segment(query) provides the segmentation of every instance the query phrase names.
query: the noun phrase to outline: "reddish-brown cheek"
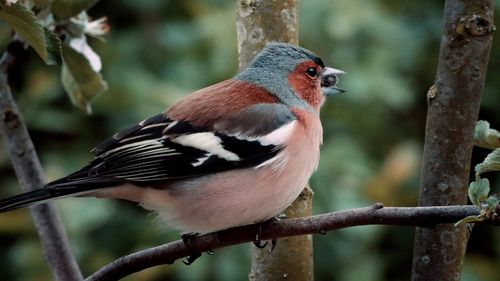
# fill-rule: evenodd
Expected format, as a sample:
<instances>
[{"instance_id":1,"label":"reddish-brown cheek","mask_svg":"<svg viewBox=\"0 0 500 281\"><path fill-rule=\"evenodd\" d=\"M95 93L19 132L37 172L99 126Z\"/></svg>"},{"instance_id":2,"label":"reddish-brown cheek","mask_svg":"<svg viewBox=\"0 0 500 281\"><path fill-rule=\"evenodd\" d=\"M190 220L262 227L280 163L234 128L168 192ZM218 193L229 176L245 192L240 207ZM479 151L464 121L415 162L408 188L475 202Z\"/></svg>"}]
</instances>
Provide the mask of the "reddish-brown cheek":
<instances>
[{"instance_id":1,"label":"reddish-brown cheek","mask_svg":"<svg viewBox=\"0 0 500 281\"><path fill-rule=\"evenodd\" d=\"M291 73L288 78L289 83L296 93L303 99L307 102L314 108L317 110L319 110L325 100L324 96L321 91L321 87L319 81L320 80L312 80L308 78L301 72L296 71Z\"/></svg>"}]
</instances>

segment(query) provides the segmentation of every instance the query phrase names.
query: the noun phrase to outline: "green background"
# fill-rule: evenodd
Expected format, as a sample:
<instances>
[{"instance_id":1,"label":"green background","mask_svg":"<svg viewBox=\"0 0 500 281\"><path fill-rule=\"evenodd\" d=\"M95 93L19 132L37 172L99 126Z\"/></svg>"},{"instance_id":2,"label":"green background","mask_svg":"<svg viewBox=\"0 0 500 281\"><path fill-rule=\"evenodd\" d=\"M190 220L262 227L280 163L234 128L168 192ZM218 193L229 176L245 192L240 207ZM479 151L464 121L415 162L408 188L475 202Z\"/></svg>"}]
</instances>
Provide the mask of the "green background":
<instances>
[{"instance_id":1,"label":"green background","mask_svg":"<svg viewBox=\"0 0 500 281\"><path fill-rule=\"evenodd\" d=\"M416 206L418 198L419 173L426 111L426 92L434 81L441 33L443 1L381 0L301 0L299 4L300 44L320 55L328 65L345 70L348 74L341 78L341 85L349 93L328 100L321 113L324 129L324 142L319 169L312 178L315 213L366 206L378 201L393 206ZM116 131L161 111L190 92L231 77L237 72L235 1L199 0L178 1L142 0L100 1L88 14L95 18L107 15L112 29L105 42L93 39L89 41L103 60L103 74L110 90L96 99L90 116L72 106L59 81L60 67L46 67L32 50L29 59L12 73L11 79L12 89L33 138L48 180L55 179L79 168L92 159L91 148ZM58 202L73 249L86 276L121 255L178 239L179 235L155 223L154 216L131 203L114 200L84 199L66 199ZM365 226L331 232L323 236L314 236L315 280L367 281L410 279L413 238L413 227ZM27 209L0 215L0 280L52 280L52 276L41 256L40 244ZM178 261L173 265L153 268L132 276L125 280L246 280L250 265L249 244L216 250L213 256L204 255L188 268ZM490 226L476 226L470 241L462 281L494 281L499 277L500 231ZM479 119L488 119L494 128L500 129L500 62L499 35L493 46ZM20 192L3 144L0 148L0 198ZM8 26L1 24L0 41L4 47L9 39ZM489 151L474 149L473 165L479 163ZM489 174L494 192L498 192L498 174ZM500 1L496 1L496 13L500 15Z\"/></svg>"}]
</instances>

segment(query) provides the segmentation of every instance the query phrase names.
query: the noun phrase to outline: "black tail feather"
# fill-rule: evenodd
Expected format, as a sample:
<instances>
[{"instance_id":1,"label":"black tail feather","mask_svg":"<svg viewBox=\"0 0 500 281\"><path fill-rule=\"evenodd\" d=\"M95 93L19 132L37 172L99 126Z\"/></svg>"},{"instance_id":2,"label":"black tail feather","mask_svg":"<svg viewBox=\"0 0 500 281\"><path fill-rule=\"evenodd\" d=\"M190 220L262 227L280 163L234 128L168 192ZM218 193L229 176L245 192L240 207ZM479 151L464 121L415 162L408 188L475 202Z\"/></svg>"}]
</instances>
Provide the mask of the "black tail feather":
<instances>
[{"instance_id":1,"label":"black tail feather","mask_svg":"<svg viewBox=\"0 0 500 281\"><path fill-rule=\"evenodd\" d=\"M49 189L43 188L39 189L1 200L0 201L0 212L5 212L25 207L32 205L39 204L46 202L54 198L55 199L54 195Z\"/></svg>"},{"instance_id":2,"label":"black tail feather","mask_svg":"<svg viewBox=\"0 0 500 281\"><path fill-rule=\"evenodd\" d=\"M6 199L0 200L0 213L9 211L25 207L46 203L56 199L68 196L85 193L95 189L96 188L89 188L83 189L79 187L51 188L50 186L48 187L39 189L20 194Z\"/></svg>"}]
</instances>

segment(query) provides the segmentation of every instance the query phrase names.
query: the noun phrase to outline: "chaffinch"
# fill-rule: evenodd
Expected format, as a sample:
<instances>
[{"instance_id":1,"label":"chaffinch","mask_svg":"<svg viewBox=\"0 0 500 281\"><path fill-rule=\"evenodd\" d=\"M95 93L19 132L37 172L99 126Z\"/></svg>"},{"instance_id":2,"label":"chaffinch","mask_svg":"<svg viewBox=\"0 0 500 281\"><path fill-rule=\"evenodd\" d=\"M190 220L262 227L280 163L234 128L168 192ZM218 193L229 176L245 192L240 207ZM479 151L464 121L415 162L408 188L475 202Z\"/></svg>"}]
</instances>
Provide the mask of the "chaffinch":
<instances>
[{"instance_id":1,"label":"chaffinch","mask_svg":"<svg viewBox=\"0 0 500 281\"><path fill-rule=\"evenodd\" d=\"M116 134L93 149L95 157L90 163L74 173L49 183L44 188L22 194L0 201L0 212L42 203L68 196L89 196L124 199L140 203L144 208L154 210L167 225L184 233L206 233L236 226L259 222L269 219L283 211L299 194L318 165L320 146L322 142L322 128L319 117L319 111L326 96L345 91L337 87L337 77L342 71L325 66L322 60L310 51L297 46L281 43L271 43L266 46L245 69L233 78L200 90L184 98L165 111Z\"/></svg>"}]
</instances>

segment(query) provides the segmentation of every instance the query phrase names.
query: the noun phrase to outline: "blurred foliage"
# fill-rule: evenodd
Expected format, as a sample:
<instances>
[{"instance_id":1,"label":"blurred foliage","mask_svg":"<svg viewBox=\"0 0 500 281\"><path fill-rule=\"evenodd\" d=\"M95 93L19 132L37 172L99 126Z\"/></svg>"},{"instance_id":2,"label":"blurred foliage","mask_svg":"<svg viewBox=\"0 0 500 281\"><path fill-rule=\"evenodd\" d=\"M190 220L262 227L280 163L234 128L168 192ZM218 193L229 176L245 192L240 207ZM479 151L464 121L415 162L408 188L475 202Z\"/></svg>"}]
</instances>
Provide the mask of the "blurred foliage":
<instances>
[{"instance_id":1,"label":"blurred foliage","mask_svg":"<svg viewBox=\"0 0 500 281\"><path fill-rule=\"evenodd\" d=\"M337 0L301 0L299 12L301 45L316 52L330 65L347 71L340 84L350 92L328 101L322 112L325 135L320 166L310 182L315 192L315 213L369 205L377 201L396 206L413 206L417 204L419 168L425 122L426 94L434 79L441 33L443 1ZM88 151L100 141L118 130L156 113L192 91L233 76L237 70L235 0L142 1L125 0L121 1L101 1L88 12L92 18L108 17L112 29L105 42L89 38L90 44L103 59L102 73L110 89L96 99L90 116L74 108L61 87L58 67L47 67L31 49L24 64L11 70L10 83L29 128L49 180L65 175L86 163L92 156ZM156 225L153 215L128 202L96 199L66 199L58 202L75 253L86 276L121 255L177 239L177 234ZM409 280L413 243L413 227L364 226L332 232L315 238L315 280ZM0 280L53 280L42 258L37 236L28 212L21 210L0 215ZM248 244L215 251L213 256L205 255L188 268L181 263L149 269L124 280L246 280L251 263ZM500 236L497 229L487 226L476 226L470 242L462 281L494 281L499 277ZM493 46L480 117L490 122L492 128L500 128L500 94L500 56L498 35ZM1 145L0 150L0 198L19 193L11 166ZM475 148L472 167L483 160L489 151ZM0 29L0 41L4 47L10 36L4 23ZM493 192L498 192L498 175L488 175ZM500 4L498 0L496 13L500 15Z\"/></svg>"}]
</instances>

